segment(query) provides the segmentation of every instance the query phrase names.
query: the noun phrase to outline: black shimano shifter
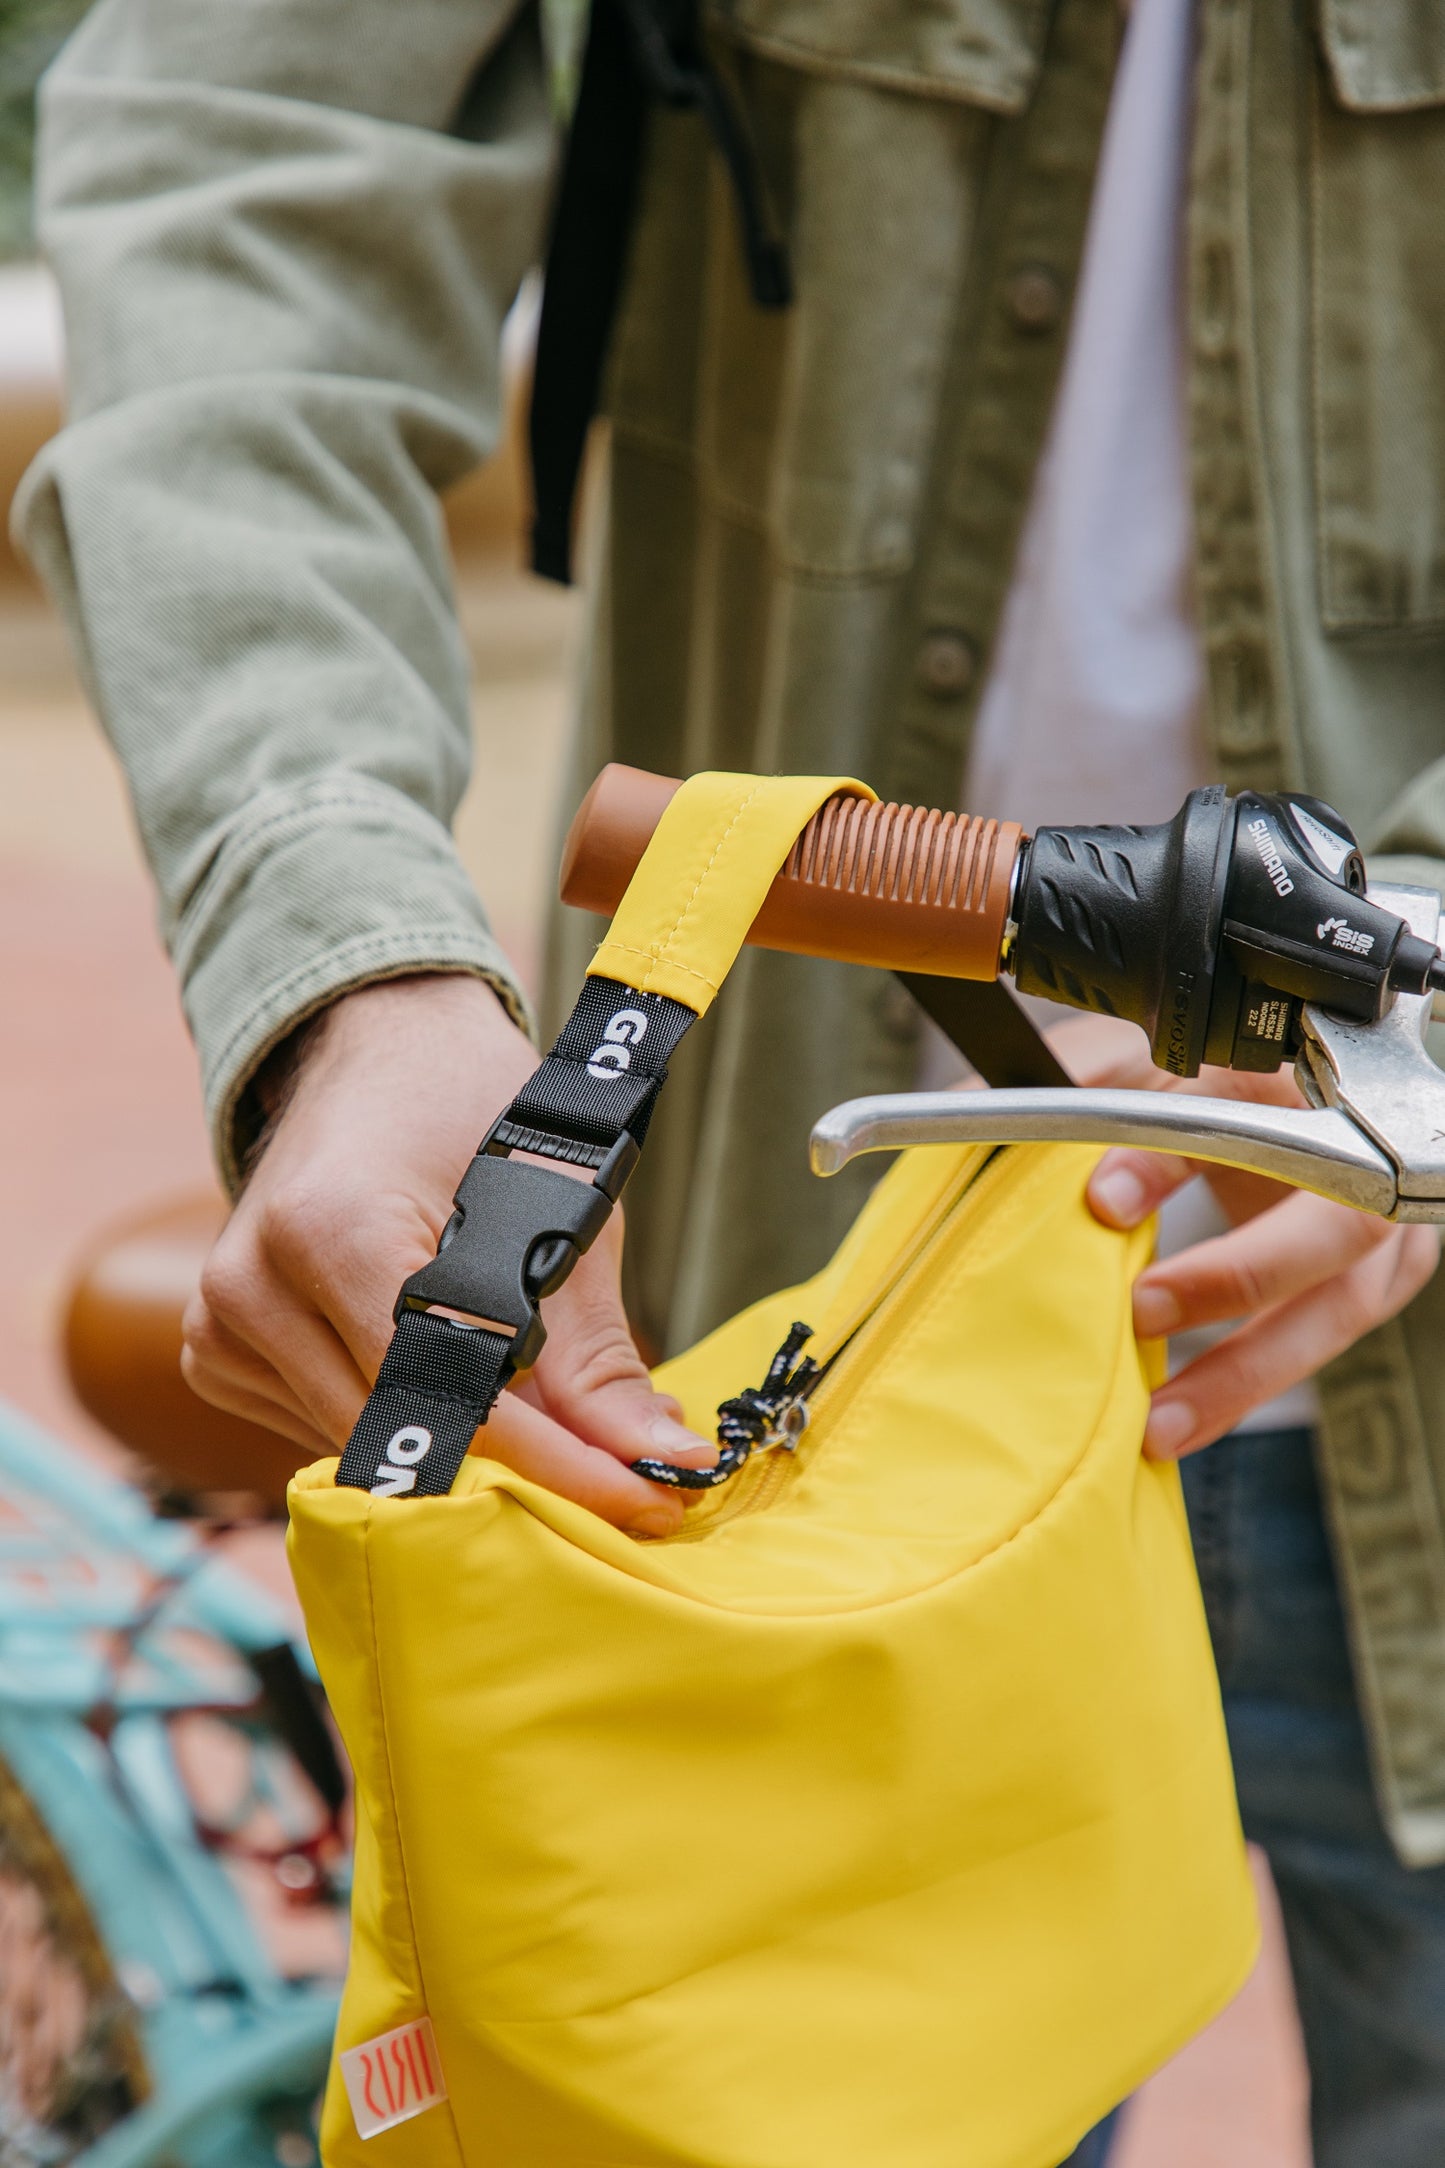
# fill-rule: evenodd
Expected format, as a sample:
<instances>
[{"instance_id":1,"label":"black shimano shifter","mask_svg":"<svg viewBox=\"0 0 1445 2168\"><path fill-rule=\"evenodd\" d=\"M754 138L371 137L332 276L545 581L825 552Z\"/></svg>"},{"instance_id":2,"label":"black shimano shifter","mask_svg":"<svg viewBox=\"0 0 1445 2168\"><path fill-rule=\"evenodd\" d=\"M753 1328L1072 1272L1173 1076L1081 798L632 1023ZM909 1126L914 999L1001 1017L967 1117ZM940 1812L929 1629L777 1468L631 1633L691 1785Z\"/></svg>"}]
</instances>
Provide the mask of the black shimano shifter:
<instances>
[{"instance_id":1,"label":"black shimano shifter","mask_svg":"<svg viewBox=\"0 0 1445 2168\"><path fill-rule=\"evenodd\" d=\"M1214 786L1193 791L1173 821L1153 827L1096 826L1040 829L1021 853L1006 962L1020 990L1137 1023L1148 1033L1154 1062L1178 1076L1193 1076L1204 1062L1246 1071L1272 1071L1294 1056L1300 1043L1300 1010L1305 1001L1366 1023L1383 1015L1394 993L1445 989L1441 952L1411 933L1403 920L1367 899L1365 865L1353 833L1333 809L1300 793L1227 795Z\"/></svg>"}]
</instances>

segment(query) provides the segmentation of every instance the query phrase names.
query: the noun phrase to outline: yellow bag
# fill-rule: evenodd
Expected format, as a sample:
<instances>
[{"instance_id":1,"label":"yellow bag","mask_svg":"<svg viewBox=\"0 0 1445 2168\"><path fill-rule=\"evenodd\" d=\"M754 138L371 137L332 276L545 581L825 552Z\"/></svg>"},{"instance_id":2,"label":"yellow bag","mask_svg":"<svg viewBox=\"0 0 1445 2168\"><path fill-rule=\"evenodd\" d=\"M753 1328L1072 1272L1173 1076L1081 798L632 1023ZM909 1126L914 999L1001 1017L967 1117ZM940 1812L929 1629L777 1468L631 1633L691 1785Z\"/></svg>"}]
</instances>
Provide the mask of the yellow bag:
<instances>
[{"instance_id":1,"label":"yellow bag","mask_svg":"<svg viewBox=\"0 0 1445 2168\"><path fill-rule=\"evenodd\" d=\"M338 1487L335 1459L304 1469L291 1488L291 1556L318 1662L357 1775L355 1933L321 2145L334 2168L1054 2168L1090 2126L1221 2007L1251 1966L1257 1932L1215 1680L1175 1470L1140 1458L1148 1385L1131 1327L1130 1290L1147 1238L1103 1229L1083 1201L1092 1148L919 1149L901 1155L822 1274L747 1311L658 1373L696 1427L758 1378L797 1318L826 1373L808 1397L809 1425L693 1506L677 1538L645 1545L475 1453L443 1496L390 1475L369 1489ZM604 980L705 1008L800 827L839 782L700 777L675 798L592 969Z\"/></svg>"}]
</instances>

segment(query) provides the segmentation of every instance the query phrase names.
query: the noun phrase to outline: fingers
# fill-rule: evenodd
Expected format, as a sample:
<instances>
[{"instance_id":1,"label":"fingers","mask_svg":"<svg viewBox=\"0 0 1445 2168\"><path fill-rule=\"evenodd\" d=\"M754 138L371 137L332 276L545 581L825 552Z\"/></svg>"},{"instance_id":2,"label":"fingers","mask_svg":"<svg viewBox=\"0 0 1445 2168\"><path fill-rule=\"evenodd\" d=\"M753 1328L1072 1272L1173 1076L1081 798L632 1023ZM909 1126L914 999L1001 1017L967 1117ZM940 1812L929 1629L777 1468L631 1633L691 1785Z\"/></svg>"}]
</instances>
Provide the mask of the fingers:
<instances>
[{"instance_id":1,"label":"fingers","mask_svg":"<svg viewBox=\"0 0 1445 2168\"><path fill-rule=\"evenodd\" d=\"M1280 1186L1263 1177L1180 1156L1118 1147L1102 1156L1086 1191L1090 1207L1104 1224L1124 1230L1136 1227L1191 1178L1201 1174L1208 1179L1232 1220L1239 1221L1265 1209L1283 1193ZM1165 1091L1190 1096L1224 1097L1285 1106L1303 1104L1291 1071L1270 1074L1242 1073L1211 1068L1190 1079L1173 1078L1153 1066L1137 1031L1128 1042L1107 1041L1084 1070L1074 1069L1080 1083Z\"/></svg>"},{"instance_id":2,"label":"fingers","mask_svg":"<svg viewBox=\"0 0 1445 2168\"><path fill-rule=\"evenodd\" d=\"M620 1291L621 1230L611 1227L548 1306L549 1342L533 1374L533 1397L547 1414L586 1443L627 1463L642 1457L658 1457L691 1467L711 1467L717 1459L716 1446L683 1426L677 1401L656 1393L628 1328Z\"/></svg>"},{"instance_id":3,"label":"fingers","mask_svg":"<svg viewBox=\"0 0 1445 2168\"><path fill-rule=\"evenodd\" d=\"M234 1221L214 1248L203 1271L200 1289L185 1316L186 1374L194 1389L210 1400L238 1389L254 1391L318 1430L334 1449L345 1443L364 1402L369 1384L335 1327L296 1297L244 1229L231 1238Z\"/></svg>"},{"instance_id":4,"label":"fingers","mask_svg":"<svg viewBox=\"0 0 1445 2168\"><path fill-rule=\"evenodd\" d=\"M654 1538L669 1536L682 1524L685 1506L678 1495L633 1474L613 1452L588 1445L550 1416L513 1393L505 1393L497 1405L481 1437L486 1453L535 1483L568 1498L632 1534Z\"/></svg>"},{"instance_id":5,"label":"fingers","mask_svg":"<svg viewBox=\"0 0 1445 2168\"><path fill-rule=\"evenodd\" d=\"M1124 1231L1137 1227L1171 1195L1199 1172L1195 1163L1176 1155L1117 1148L1105 1153L1095 1168L1085 1193L1091 1209L1104 1224Z\"/></svg>"},{"instance_id":6,"label":"fingers","mask_svg":"<svg viewBox=\"0 0 1445 2168\"><path fill-rule=\"evenodd\" d=\"M1174 1155L1117 1148L1105 1154L1096 1167L1085 1194L1093 1212L1106 1225L1126 1231L1138 1226L1191 1179L1204 1178L1229 1223L1239 1226L1294 1194L1289 1185L1256 1173Z\"/></svg>"},{"instance_id":7,"label":"fingers","mask_svg":"<svg viewBox=\"0 0 1445 2168\"><path fill-rule=\"evenodd\" d=\"M181 1375L202 1400L294 1437L299 1442L315 1440L317 1452L328 1450L325 1439L309 1420L302 1406L271 1366L227 1332L196 1297L188 1307L184 1323L185 1339L180 1360Z\"/></svg>"},{"instance_id":8,"label":"fingers","mask_svg":"<svg viewBox=\"0 0 1445 2168\"><path fill-rule=\"evenodd\" d=\"M1280 1204L1222 1235L1203 1241L1145 1270L1134 1289L1134 1326L1140 1338L1155 1338L1252 1315L1328 1281L1380 1245L1399 1238L1399 1230L1390 1223L1303 1192L1293 1192Z\"/></svg>"},{"instance_id":9,"label":"fingers","mask_svg":"<svg viewBox=\"0 0 1445 2168\"><path fill-rule=\"evenodd\" d=\"M270 1322L264 1357L218 1315L215 1305L234 1301L223 1272L208 1271L205 1289L188 1308L182 1368L190 1384L212 1403L277 1431L314 1456L336 1450L347 1438L366 1395L366 1384L335 1330L274 1290L272 1302L260 1306ZM488 1455L635 1534L654 1538L669 1534L682 1522L683 1500L632 1474L623 1461L660 1448L648 1424L664 1424L692 1443L692 1464L708 1464L716 1455L677 1424L678 1403L653 1393L634 1351L626 1361L617 1350L614 1374L598 1373L591 1393L585 1373L575 1379L575 1398L600 1433L612 1432L607 1447L584 1441L553 1416L509 1393L497 1404L481 1440ZM592 1362L604 1365L608 1351L599 1340ZM256 1307L243 1305L247 1322L254 1326Z\"/></svg>"},{"instance_id":10,"label":"fingers","mask_svg":"<svg viewBox=\"0 0 1445 2168\"><path fill-rule=\"evenodd\" d=\"M688 1467L712 1467L717 1459L717 1446L686 1428L675 1413L654 1392L646 1375L598 1376L593 1361L581 1373L571 1373L564 1391L546 1398L546 1411L582 1440L627 1464L642 1457L659 1458Z\"/></svg>"},{"instance_id":11,"label":"fingers","mask_svg":"<svg viewBox=\"0 0 1445 2168\"><path fill-rule=\"evenodd\" d=\"M331 1454L335 1449L333 1443L303 1419L296 1417L267 1397L238 1388L228 1388L205 1393L200 1396L226 1412L287 1439L303 1453L313 1459Z\"/></svg>"},{"instance_id":12,"label":"fingers","mask_svg":"<svg viewBox=\"0 0 1445 2168\"><path fill-rule=\"evenodd\" d=\"M1429 1280L1439 1261L1439 1238L1433 1227L1388 1227L1386 1237L1328 1280L1266 1310L1188 1366L1153 1396L1144 1444L1149 1458L1180 1458L1220 1438L1252 1410L1309 1377L1364 1334L1402 1310Z\"/></svg>"},{"instance_id":13,"label":"fingers","mask_svg":"<svg viewBox=\"0 0 1445 2168\"><path fill-rule=\"evenodd\" d=\"M333 1180L321 1188L296 1181L266 1200L249 1217L244 1233L248 1253L239 1263L238 1277L245 1283L247 1307L258 1312L257 1285L269 1281L280 1299L298 1316L320 1320L330 1327L350 1358L349 1373L365 1385L374 1380L391 1338L393 1305L401 1282L433 1256L450 1200L443 1191L429 1213L412 1196L379 1194L364 1182L351 1187ZM267 1353L273 1352L273 1323L265 1322ZM218 1254L228 1249L229 1228L218 1245ZM306 1336L305 1354L314 1352L314 1339Z\"/></svg>"},{"instance_id":14,"label":"fingers","mask_svg":"<svg viewBox=\"0 0 1445 2168\"><path fill-rule=\"evenodd\" d=\"M1215 1167L1183 1156L1119 1149L1102 1156L1086 1192L1091 1209L1105 1225L1135 1228L1193 1176L1204 1174L1233 1225L1231 1233L1196 1245L1145 1271L1134 1289L1134 1324L1139 1338L1160 1338L1242 1317L1250 1321L1179 1374L1153 1398L1145 1449L1157 1458L1191 1452L1219 1437L1250 1412L1308 1376L1410 1300L1434 1269L1439 1246L1429 1229L1401 1229L1245 1172ZM1074 1070L1085 1081L1237 1098L1284 1106L1301 1103L1298 1087L1287 1070L1268 1076L1209 1070L1188 1081L1141 1073L1136 1049L1122 1043L1096 1050L1094 1063Z\"/></svg>"},{"instance_id":15,"label":"fingers","mask_svg":"<svg viewBox=\"0 0 1445 2168\"><path fill-rule=\"evenodd\" d=\"M182 1369L191 1385L214 1404L279 1432L314 1456L335 1450L348 1436L365 1395L365 1385L338 1336L319 1319L290 1307L279 1329L274 1307L268 1357L262 1357L216 1315L204 1296L197 1295L188 1311ZM655 1538L671 1533L683 1518L683 1500L630 1473L616 1453L581 1441L548 1414L507 1393L495 1409L482 1438L487 1454L636 1534ZM643 1372L645 1411L677 1428L677 1402L653 1394ZM654 1448L634 1442L647 1425L635 1421L629 1434L620 1408L616 1411L618 1446L632 1437L631 1458ZM326 1408L327 1429L319 1428L306 1411L317 1402ZM299 1392L291 1386L278 1362L298 1365ZM211 1296L216 1296L216 1275L210 1275Z\"/></svg>"},{"instance_id":16,"label":"fingers","mask_svg":"<svg viewBox=\"0 0 1445 2168\"><path fill-rule=\"evenodd\" d=\"M215 1403L269 1425L313 1453L339 1449L349 1436L389 1337L391 1295L404 1273L431 1250L420 1230L383 1223L364 1246L371 1267L353 1271L354 1239L315 1254L308 1216L291 1201L283 1222L263 1211L232 1222L215 1247L187 1316L184 1369L195 1388ZM503 1397L486 1428L485 1451L635 1533L657 1537L672 1531L682 1516L682 1499L632 1474L624 1464L648 1454L702 1467L714 1463L717 1449L681 1426L677 1401L656 1394L627 1329L619 1285L620 1230L587 1258L548 1306L549 1344L527 1387L531 1408L514 1393ZM305 1299L311 1288L333 1314L325 1316Z\"/></svg>"}]
</instances>

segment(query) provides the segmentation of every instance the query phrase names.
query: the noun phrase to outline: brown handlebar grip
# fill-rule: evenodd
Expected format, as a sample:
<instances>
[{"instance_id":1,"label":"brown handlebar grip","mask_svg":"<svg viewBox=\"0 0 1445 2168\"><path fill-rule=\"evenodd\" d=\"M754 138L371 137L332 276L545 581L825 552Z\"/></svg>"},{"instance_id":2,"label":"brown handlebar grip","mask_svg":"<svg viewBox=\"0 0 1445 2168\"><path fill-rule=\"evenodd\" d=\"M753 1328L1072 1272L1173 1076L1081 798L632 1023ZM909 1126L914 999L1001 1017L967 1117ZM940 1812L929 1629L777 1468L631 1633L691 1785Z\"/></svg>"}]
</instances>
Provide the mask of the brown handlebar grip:
<instances>
[{"instance_id":1,"label":"brown handlebar grip","mask_svg":"<svg viewBox=\"0 0 1445 2168\"><path fill-rule=\"evenodd\" d=\"M1018 824L838 795L827 802L804 828L754 921L748 940L762 947L914 972L981 980L997 977L1014 869L1023 834ZM563 849L561 900L606 916L614 912L678 781L612 763L601 772L579 809Z\"/></svg>"}]
</instances>

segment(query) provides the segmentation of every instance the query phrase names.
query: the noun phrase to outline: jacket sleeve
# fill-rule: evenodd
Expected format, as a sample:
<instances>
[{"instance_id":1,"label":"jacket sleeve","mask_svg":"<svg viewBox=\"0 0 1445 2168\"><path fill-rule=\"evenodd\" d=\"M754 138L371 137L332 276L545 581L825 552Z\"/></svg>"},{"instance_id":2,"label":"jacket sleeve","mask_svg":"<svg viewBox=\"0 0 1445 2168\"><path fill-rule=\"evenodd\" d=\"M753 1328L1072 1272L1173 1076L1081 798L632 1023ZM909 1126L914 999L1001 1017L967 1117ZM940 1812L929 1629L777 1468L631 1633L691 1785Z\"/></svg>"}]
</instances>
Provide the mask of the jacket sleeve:
<instances>
[{"instance_id":1,"label":"jacket sleeve","mask_svg":"<svg viewBox=\"0 0 1445 2168\"><path fill-rule=\"evenodd\" d=\"M66 616L89 691L126 771L201 1067L218 1162L233 1183L244 1089L268 1050L306 1016L349 986L422 968L479 972L522 1018L523 998L454 849L449 825L469 775L468 678L437 495L492 450L499 431L499 325L540 245L553 144L536 12L496 0L101 0L50 72L41 94L40 237L63 291L70 373L70 422L32 469L17 505L17 534Z\"/></svg>"}]
</instances>

